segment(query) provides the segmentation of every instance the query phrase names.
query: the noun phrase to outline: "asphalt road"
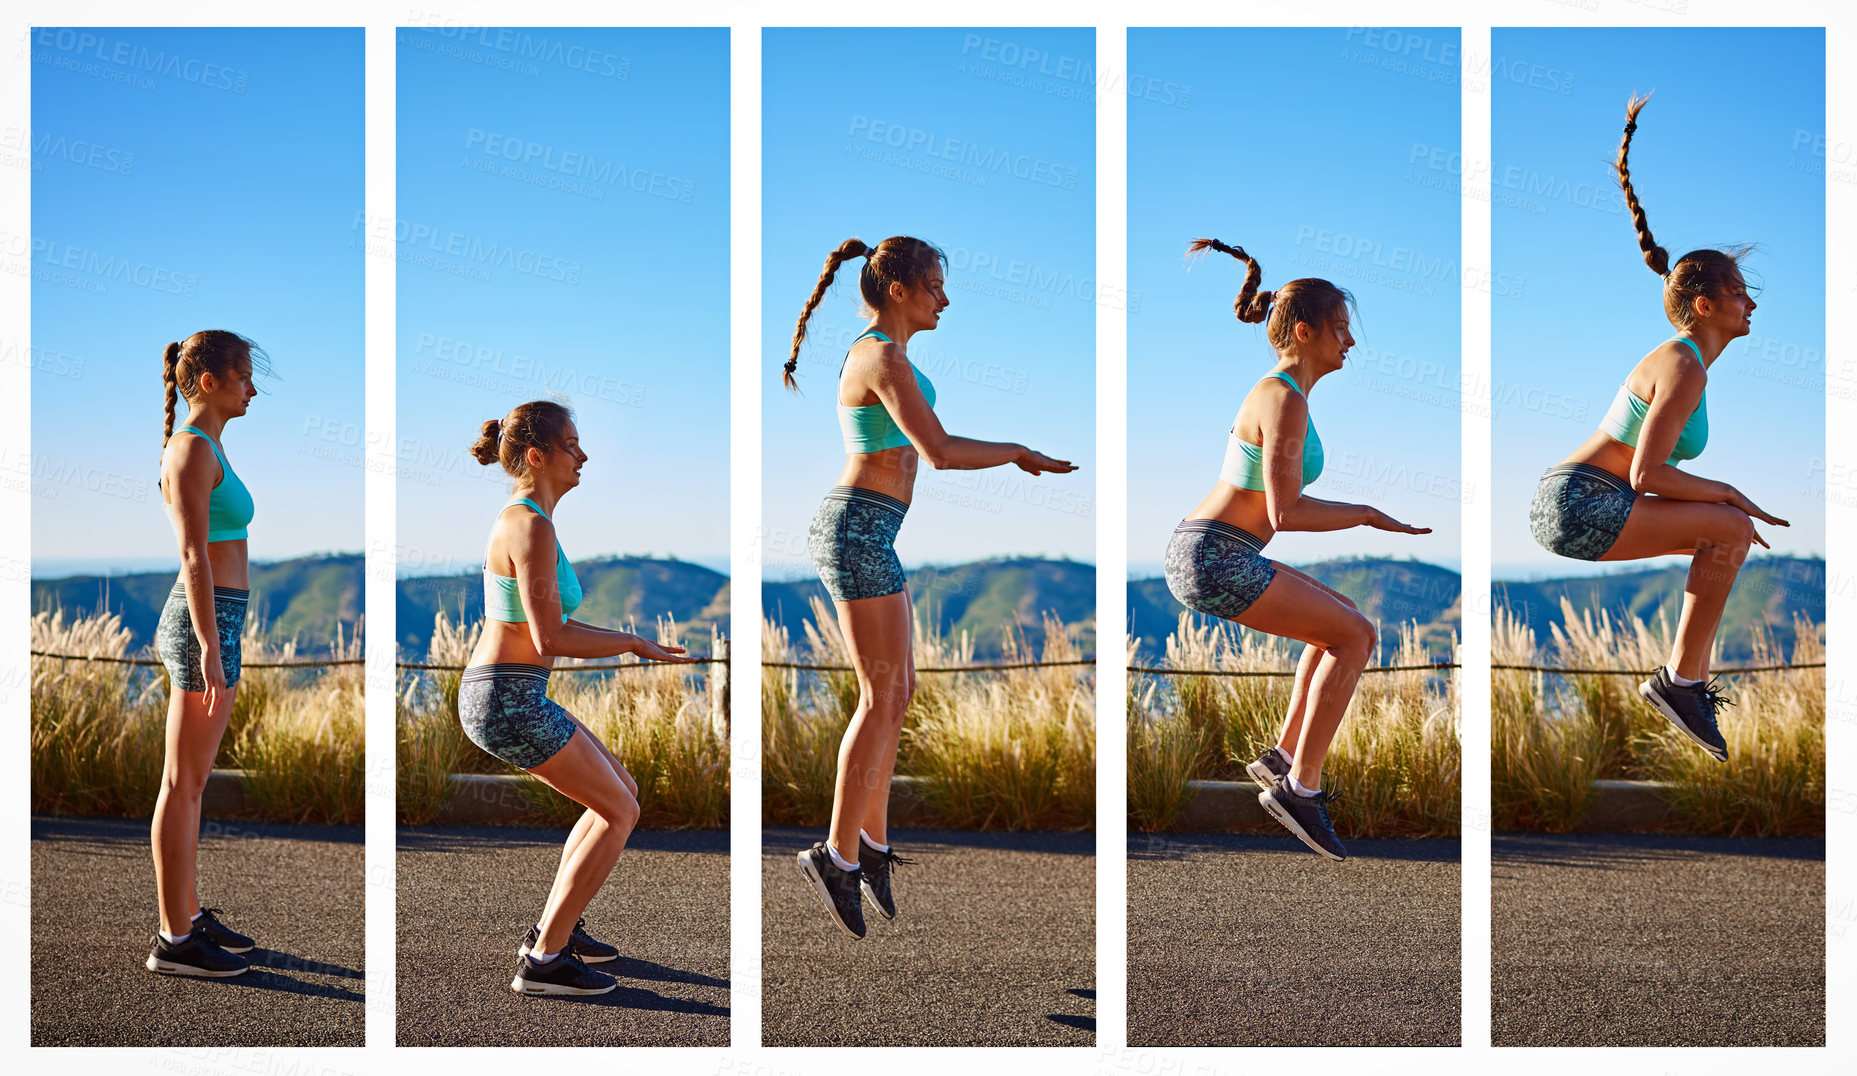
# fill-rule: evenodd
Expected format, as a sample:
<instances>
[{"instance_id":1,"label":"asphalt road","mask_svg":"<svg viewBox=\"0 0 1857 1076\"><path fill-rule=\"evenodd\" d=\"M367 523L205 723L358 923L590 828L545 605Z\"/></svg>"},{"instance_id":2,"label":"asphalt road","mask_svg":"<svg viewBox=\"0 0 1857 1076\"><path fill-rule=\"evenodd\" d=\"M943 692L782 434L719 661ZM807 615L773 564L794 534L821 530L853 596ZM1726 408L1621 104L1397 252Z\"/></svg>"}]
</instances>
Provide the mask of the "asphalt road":
<instances>
[{"instance_id":1,"label":"asphalt road","mask_svg":"<svg viewBox=\"0 0 1857 1076\"><path fill-rule=\"evenodd\" d=\"M1458 840L1348 840L1346 862L1328 862L1287 836L1238 834L1134 835L1128 841L1128 1042L1139 1047L1310 1045L1332 1046L1459 1045L1461 1038L1460 848Z\"/></svg>"},{"instance_id":2,"label":"asphalt road","mask_svg":"<svg viewBox=\"0 0 1857 1076\"><path fill-rule=\"evenodd\" d=\"M1825 1044L1825 844L1823 839L1749 839L1623 834L1561 836L1501 833L1494 837L1492 894L1492 1039L1495 1045L1680 1046L1821 1046Z\"/></svg>"},{"instance_id":3,"label":"asphalt road","mask_svg":"<svg viewBox=\"0 0 1857 1076\"><path fill-rule=\"evenodd\" d=\"M225 923L256 938L252 970L239 977L216 980L156 975L143 966L157 922L148 820L34 815L31 822L31 1039L33 1046L361 1046L364 1038L363 923L364 860L361 827L300 826L209 820L204 824L199 854L199 893L204 904L221 908Z\"/></svg>"},{"instance_id":4,"label":"asphalt road","mask_svg":"<svg viewBox=\"0 0 1857 1076\"><path fill-rule=\"evenodd\" d=\"M518 996L508 989L524 934L540 914L568 831L509 827L400 828L398 845L397 1036L400 1046L726 1046L729 1042L729 916L728 835L726 831L641 831L634 834L613 873L585 915L590 933L620 949L618 960L593 966L621 980L611 994L574 998Z\"/></svg>"},{"instance_id":5,"label":"asphalt road","mask_svg":"<svg viewBox=\"0 0 1857 1076\"><path fill-rule=\"evenodd\" d=\"M770 827L763 832L762 909L763 930L762 1041L766 1046L1092 1046L1095 1042L1095 833L1004 833L899 828L890 834L896 852L919 862L894 868L899 917L892 921L868 911L869 933L859 941L839 929L797 868L796 854L823 837L820 831Z\"/></svg>"}]
</instances>

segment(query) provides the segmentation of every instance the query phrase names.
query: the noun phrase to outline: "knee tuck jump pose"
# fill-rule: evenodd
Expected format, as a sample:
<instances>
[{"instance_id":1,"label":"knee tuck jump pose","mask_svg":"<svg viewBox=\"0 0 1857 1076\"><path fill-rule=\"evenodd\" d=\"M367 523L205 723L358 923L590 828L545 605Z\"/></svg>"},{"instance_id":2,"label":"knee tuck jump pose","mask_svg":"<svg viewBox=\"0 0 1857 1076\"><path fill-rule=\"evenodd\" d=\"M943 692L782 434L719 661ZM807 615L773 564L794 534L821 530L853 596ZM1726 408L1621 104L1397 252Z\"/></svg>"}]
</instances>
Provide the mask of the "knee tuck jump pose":
<instances>
[{"instance_id":1,"label":"knee tuck jump pose","mask_svg":"<svg viewBox=\"0 0 1857 1076\"><path fill-rule=\"evenodd\" d=\"M557 538L553 517L560 499L579 485L581 468L588 460L568 408L550 400L520 404L503 419L486 421L471 454L482 464L500 463L513 480L512 498L497 515L484 563L485 626L462 675L457 707L464 730L474 744L510 765L528 772L587 809L570 832L541 916L518 948L518 967L509 989L524 995L593 995L613 991L618 980L586 965L616 959L619 950L588 935L582 914L608 878L639 817L638 786L614 754L576 718L545 695L555 657L600 658L629 654L656 661L689 661L681 648L569 619L582 600L581 586Z\"/></svg>"},{"instance_id":2,"label":"knee tuck jump pose","mask_svg":"<svg viewBox=\"0 0 1857 1076\"><path fill-rule=\"evenodd\" d=\"M934 411L934 385L906 356L912 335L935 328L949 303L944 290L945 257L939 249L919 239L898 236L872 247L850 238L831 253L799 319L782 379L790 390L809 319L845 261L863 259L858 286L873 323L854 340L841 369L836 394L847 459L810 526L809 551L834 604L860 688L859 703L839 749L830 834L797 857L800 870L841 929L860 939L867 933L861 904L865 898L887 919L897 915L890 868L902 861L888 843L886 808L904 717L916 684L912 650L913 609L904 573L892 546L910 502L919 461L938 469L976 470L1012 464L1031 474L1071 472L1077 468L1016 443L985 442L946 433Z\"/></svg>"},{"instance_id":3,"label":"knee tuck jump pose","mask_svg":"<svg viewBox=\"0 0 1857 1076\"><path fill-rule=\"evenodd\" d=\"M1540 479L1530 510L1531 533L1544 548L1558 555L1592 561L1628 561L1678 553L1692 557L1675 641L1668 663L1640 686L1640 694L1681 733L1719 760L1728 756L1715 712L1726 701L1709 677L1710 654L1729 594L1752 543L1766 544L1755 529L1754 520L1785 527L1788 523L1763 511L1736 487L1686 472L1677 465L1700 455L1709 437L1706 396L1710 368L1731 340L1748 334L1755 305L1738 264L1749 250L1695 249L1675 261L1654 240L1630 178L1627 154L1645 98L1632 98L1615 167L1647 266L1663 280L1663 311L1679 335L1656 346L1630 370L1595 433Z\"/></svg>"},{"instance_id":4,"label":"knee tuck jump pose","mask_svg":"<svg viewBox=\"0 0 1857 1076\"><path fill-rule=\"evenodd\" d=\"M1326 809L1334 794L1320 790L1324 758L1365 668L1377 649L1377 630L1349 599L1305 573L1263 556L1263 548L1280 531L1336 531L1361 526L1408 534L1429 534L1369 506L1321 500L1303 492L1322 472L1324 455L1311 413L1310 394L1321 377L1341 369L1354 342L1350 332L1351 295L1324 279L1294 279L1273 292L1260 292L1261 267L1245 250L1211 239L1197 239L1188 248L1190 255L1216 249L1246 264L1246 276L1234 308L1240 322L1263 323L1277 358L1275 368L1248 391L1230 431L1218 483L1174 532L1165 557L1165 578L1172 593L1187 608L1308 644L1300 659L1279 742L1247 767L1266 810L1314 851L1336 861L1346 857Z\"/></svg>"}]
</instances>

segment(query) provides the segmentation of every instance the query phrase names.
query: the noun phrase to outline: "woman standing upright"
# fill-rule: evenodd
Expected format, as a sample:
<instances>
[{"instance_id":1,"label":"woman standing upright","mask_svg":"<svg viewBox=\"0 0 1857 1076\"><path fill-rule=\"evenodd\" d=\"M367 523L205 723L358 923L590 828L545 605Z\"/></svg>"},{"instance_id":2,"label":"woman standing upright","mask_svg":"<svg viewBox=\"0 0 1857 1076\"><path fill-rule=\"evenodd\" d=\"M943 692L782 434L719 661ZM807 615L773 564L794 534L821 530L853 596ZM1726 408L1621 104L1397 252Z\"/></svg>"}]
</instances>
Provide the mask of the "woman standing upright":
<instances>
[{"instance_id":1,"label":"woman standing upright","mask_svg":"<svg viewBox=\"0 0 1857 1076\"><path fill-rule=\"evenodd\" d=\"M1305 573L1262 556L1265 545L1282 531L1331 531L1363 526L1412 535L1430 532L1395 520L1371 506L1321 500L1303 492L1323 470L1324 457L1308 399L1319 379L1341 368L1354 341L1350 331L1351 294L1323 279L1294 279L1273 292L1260 292L1261 267L1244 249L1200 238L1189 245L1189 255L1215 249L1245 263L1247 275L1233 307L1240 322L1263 323L1277 358L1275 368L1248 391L1229 433L1224 461L1214 488L1176 528L1165 557L1165 577L1171 593L1187 608L1308 644L1299 662L1279 742L1246 768L1262 789L1259 803L1309 847L1334 861L1346 858L1326 809L1333 795L1321 790L1322 763L1365 668L1377 649L1377 631L1351 600Z\"/></svg>"},{"instance_id":2,"label":"woman standing upright","mask_svg":"<svg viewBox=\"0 0 1857 1076\"><path fill-rule=\"evenodd\" d=\"M1680 732L1720 761L1727 758L1726 742L1718 727L1715 711L1726 701L1709 677L1709 658L1730 591L1752 543L1766 544L1754 528L1754 519L1785 527L1788 522L1768 514L1732 485L1691 474L1676 466L1701 454L1709 435L1705 392L1711 366L1731 340L1748 334L1755 305L1738 265L1746 250L1695 249L1671 263L1669 253L1656 243L1629 177L1628 149L1647 98L1631 98L1615 167L1647 266L1663 280L1663 311L1679 335L1656 346L1631 369L1597 428L1573 453L1542 476L1531 505L1530 522L1534 538L1550 553L1590 561L1626 561L1675 554L1692 557L1674 646L1668 662L1640 686L1640 694Z\"/></svg>"},{"instance_id":3,"label":"woman standing upright","mask_svg":"<svg viewBox=\"0 0 1857 1076\"><path fill-rule=\"evenodd\" d=\"M943 286L947 259L939 249L920 239L896 236L871 247L852 237L832 252L799 318L782 381L791 390L808 321L845 261L862 258L858 288L873 322L850 346L835 389L847 461L809 527L809 550L837 612L859 685L859 702L839 750L831 823L827 839L798 855L799 868L840 927L857 938L867 933L861 903L866 897L886 919L898 914L890 879L891 866L902 861L888 843L886 810L903 720L915 687L912 647L913 608L894 542L910 502L919 461L939 470L975 470L1012 464L1033 475L1074 471L1075 467L1015 443L988 442L947 434L935 414L935 387L906 356L912 335L936 328L949 303Z\"/></svg>"},{"instance_id":4,"label":"woman standing upright","mask_svg":"<svg viewBox=\"0 0 1857 1076\"><path fill-rule=\"evenodd\" d=\"M619 950L588 935L582 915L608 877L639 817L638 786L613 753L575 717L545 695L554 657L601 658L630 654L657 661L689 661L681 648L569 619L582 600L582 589L556 534L553 517L560 499L579 485L581 468L588 460L568 408L551 400L519 404L503 420L486 420L471 453L481 464L499 463L513 480L512 499L500 510L490 536L484 566L485 625L462 675L457 707L465 733L477 746L512 766L527 771L587 809L569 835L541 917L520 946L511 990L524 995L591 995L613 991L618 980L585 965L616 959Z\"/></svg>"},{"instance_id":5,"label":"woman standing upright","mask_svg":"<svg viewBox=\"0 0 1857 1076\"><path fill-rule=\"evenodd\" d=\"M155 640L170 681L162 779L150 829L160 924L144 966L162 974L226 978L247 972L254 940L221 924L214 908L201 908L195 883L201 799L232 710L240 674L241 638L249 595L247 528L254 515L253 497L232 468L221 444L226 423L246 414L254 395L254 363L262 371L265 354L248 339L226 330L206 330L167 346L163 358L165 417L160 488L179 542L182 570L160 614ZM177 397L188 401L186 422L175 427Z\"/></svg>"}]
</instances>

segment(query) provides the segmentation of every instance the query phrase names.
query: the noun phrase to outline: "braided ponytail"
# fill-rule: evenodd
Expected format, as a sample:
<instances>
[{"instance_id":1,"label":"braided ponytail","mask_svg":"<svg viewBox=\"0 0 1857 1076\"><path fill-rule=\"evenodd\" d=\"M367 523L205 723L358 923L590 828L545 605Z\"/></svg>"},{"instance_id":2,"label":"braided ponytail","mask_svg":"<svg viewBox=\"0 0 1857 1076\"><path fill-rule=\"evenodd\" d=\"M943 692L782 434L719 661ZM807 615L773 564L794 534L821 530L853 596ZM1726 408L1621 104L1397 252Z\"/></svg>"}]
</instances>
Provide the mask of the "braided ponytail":
<instances>
[{"instance_id":1,"label":"braided ponytail","mask_svg":"<svg viewBox=\"0 0 1857 1076\"><path fill-rule=\"evenodd\" d=\"M164 432L162 444L164 449L171 438L174 430L178 391L177 369L179 362L182 346L178 341L167 345L163 358L164 408Z\"/></svg>"},{"instance_id":2,"label":"braided ponytail","mask_svg":"<svg viewBox=\"0 0 1857 1076\"><path fill-rule=\"evenodd\" d=\"M789 391L798 391L797 381L794 376L808 320L833 282L840 266L845 261L871 253L875 249L866 246L860 239L853 237L845 241L827 257L822 274L807 301L798 320L791 347L790 356L783 369L783 384Z\"/></svg>"},{"instance_id":3,"label":"braided ponytail","mask_svg":"<svg viewBox=\"0 0 1857 1076\"><path fill-rule=\"evenodd\" d=\"M1216 239L1202 238L1194 240L1188 247L1188 256L1202 255L1207 248L1225 253L1243 262L1247 267L1243 286L1234 303L1235 316L1243 323L1261 323L1266 320L1275 295L1271 291L1259 292L1258 287L1261 282L1261 265L1240 247L1230 246Z\"/></svg>"},{"instance_id":4,"label":"braided ponytail","mask_svg":"<svg viewBox=\"0 0 1857 1076\"><path fill-rule=\"evenodd\" d=\"M1295 343L1295 327L1299 322L1323 329L1355 302L1350 293L1326 280L1315 278L1299 278L1288 282L1274 291L1260 291L1261 268L1258 262L1240 247L1230 246L1216 239L1200 238L1189 244L1187 255L1189 260L1209 249L1228 254L1246 264L1245 281L1233 305L1236 316L1243 323L1266 323L1266 336L1278 352L1287 351Z\"/></svg>"},{"instance_id":5,"label":"braided ponytail","mask_svg":"<svg viewBox=\"0 0 1857 1076\"><path fill-rule=\"evenodd\" d=\"M1631 184L1628 163L1628 152L1631 139L1637 128L1637 117L1649 99L1649 95L1630 97L1627 107L1627 119L1614 168L1636 231L1639 246L1643 253L1646 265L1661 277L1666 277L1671 269L1668 251L1656 243L1650 231L1645 213Z\"/></svg>"}]
</instances>

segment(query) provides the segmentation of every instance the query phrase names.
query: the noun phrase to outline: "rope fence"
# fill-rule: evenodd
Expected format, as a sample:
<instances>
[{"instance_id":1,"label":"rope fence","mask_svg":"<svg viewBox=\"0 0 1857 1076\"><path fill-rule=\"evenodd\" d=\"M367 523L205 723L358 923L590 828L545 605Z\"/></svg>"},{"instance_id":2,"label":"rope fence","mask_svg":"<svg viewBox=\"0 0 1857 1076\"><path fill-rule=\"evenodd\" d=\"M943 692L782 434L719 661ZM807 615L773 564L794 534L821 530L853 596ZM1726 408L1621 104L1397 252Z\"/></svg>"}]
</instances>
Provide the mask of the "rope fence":
<instances>
[{"instance_id":1,"label":"rope fence","mask_svg":"<svg viewBox=\"0 0 1857 1076\"><path fill-rule=\"evenodd\" d=\"M158 659L140 659L104 656L72 655L35 650L31 650L30 655L52 659L84 661L150 667L161 666L165 663ZM314 668L365 664L365 658L296 662L241 662L240 669L305 668Z\"/></svg>"},{"instance_id":2,"label":"rope fence","mask_svg":"<svg viewBox=\"0 0 1857 1076\"><path fill-rule=\"evenodd\" d=\"M1033 662L916 668L915 673L967 673L1095 665L1095 657L1055 662ZM1185 669L1129 665L1127 672L1156 675L1247 677L1294 677L1296 671ZM615 671L683 665L732 664L732 658L722 657L680 662L638 662L613 664L556 666L552 671L566 673ZM1646 669L1588 669L1502 663L1488 666L1493 671L1524 671L1563 675L1649 675ZM60 660L87 661L150 667L163 665L161 660L62 654L32 649L31 656ZM244 662L242 669L315 668L366 664L363 658L294 662ZM1710 676L1720 676L1826 668L1825 662L1736 667L1711 670ZM1362 669L1363 674L1421 671L1434 672L1462 669L1461 663L1443 662L1431 664L1378 666ZM760 662L760 668L831 672L855 672L852 666L786 662ZM395 662L396 669L418 671L464 671L464 665Z\"/></svg>"}]
</instances>

